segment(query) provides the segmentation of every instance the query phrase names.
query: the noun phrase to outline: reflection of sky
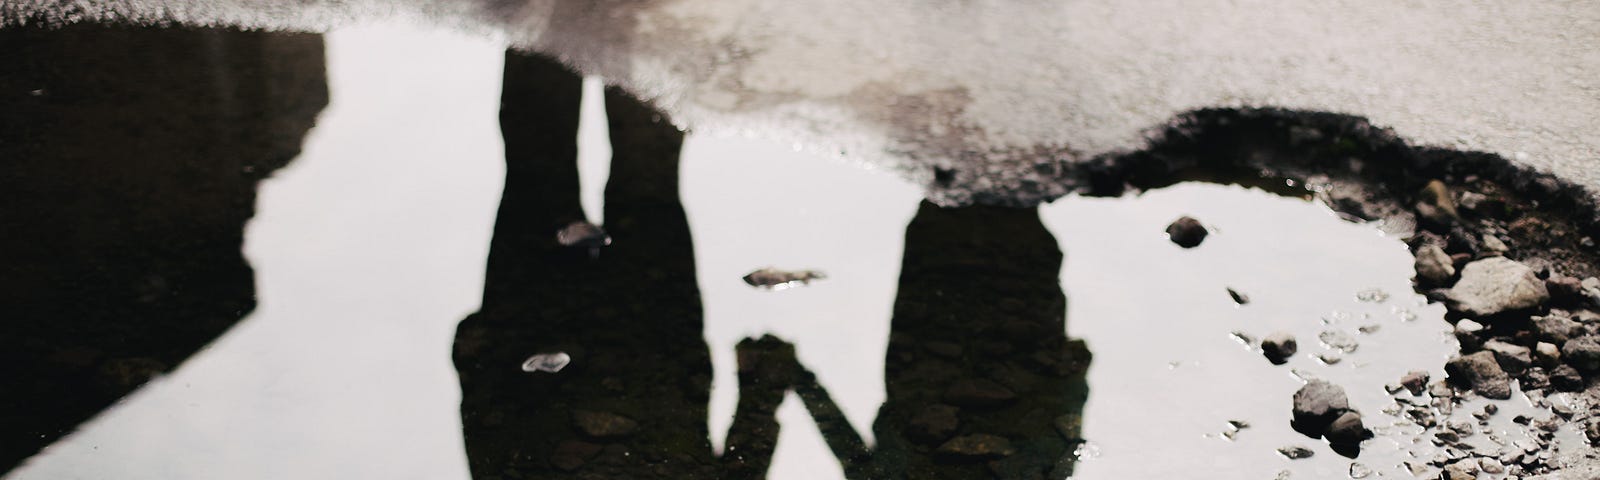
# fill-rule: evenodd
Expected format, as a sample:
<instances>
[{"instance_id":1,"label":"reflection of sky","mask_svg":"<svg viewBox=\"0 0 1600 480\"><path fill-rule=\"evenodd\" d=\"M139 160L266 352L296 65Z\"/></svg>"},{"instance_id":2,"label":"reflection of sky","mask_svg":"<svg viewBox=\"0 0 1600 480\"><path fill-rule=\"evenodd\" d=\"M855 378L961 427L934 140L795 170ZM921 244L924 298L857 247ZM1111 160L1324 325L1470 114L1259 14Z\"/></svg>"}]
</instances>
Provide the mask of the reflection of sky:
<instances>
[{"instance_id":1,"label":"reflection of sky","mask_svg":"<svg viewBox=\"0 0 1600 480\"><path fill-rule=\"evenodd\" d=\"M331 102L300 158L263 186L258 217L249 227L245 250L258 275L259 309L209 349L35 460L11 478L241 479L466 478L458 414L459 388L449 355L455 323L478 307L485 258L503 174L497 113L502 50L487 40L385 27L340 31L328 37ZM1449 349L1438 307L1421 307L1409 288L1409 259L1402 245L1365 227L1341 223L1316 205L1232 187L1181 186L1125 201L1069 198L1042 210L1046 222L1065 248L1069 336L1086 338L1095 356L1084 432L1103 454L1081 465L1079 478L1265 478L1290 464L1271 451L1289 442L1314 446L1319 456L1292 464L1298 474L1327 478L1348 465L1323 446L1287 431L1288 399L1297 386L1288 369L1303 368L1347 386L1355 406L1373 416L1382 406L1381 385L1414 368L1436 368ZM868 429L883 397L883 358L907 222L917 207L918 189L899 180L751 139L691 136L684 149L683 196L694 239L715 377L709 423L719 446L735 403L732 347L739 338L771 331L791 341L858 429ZM778 412L783 425L772 478L839 478L838 470L803 408L791 397ZM1339 330L1381 324L1344 363L1324 368L1305 356L1324 351L1313 338L1326 315ZM1262 336L1278 328L1297 332L1303 355L1278 368L1228 338L1231 329ZM829 279L783 293L751 289L739 277L767 265L822 270ZM585 195L594 212L605 161L604 131L587 127L581 133ZM1168 221L1187 212L1216 229L1199 249L1178 250L1160 232ZM1212 438L1232 418L1251 421L1235 444ZM1354 293L1374 286L1393 295L1383 304L1356 303ZM1254 303L1240 309L1228 301L1226 285L1249 294ZM1421 319L1403 324L1392 308L1411 308ZM586 105L588 125L603 125L593 103Z\"/></svg>"}]
</instances>

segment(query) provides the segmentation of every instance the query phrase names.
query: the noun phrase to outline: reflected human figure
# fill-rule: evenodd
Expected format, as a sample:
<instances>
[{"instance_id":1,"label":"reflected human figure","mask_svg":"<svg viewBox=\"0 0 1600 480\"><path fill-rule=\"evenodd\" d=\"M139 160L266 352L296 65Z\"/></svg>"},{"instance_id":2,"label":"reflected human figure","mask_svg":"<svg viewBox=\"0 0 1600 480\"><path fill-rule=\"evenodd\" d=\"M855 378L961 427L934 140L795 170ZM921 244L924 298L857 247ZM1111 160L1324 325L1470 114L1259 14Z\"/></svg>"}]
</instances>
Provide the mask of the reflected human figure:
<instances>
[{"instance_id":1,"label":"reflected human figure","mask_svg":"<svg viewBox=\"0 0 1600 480\"><path fill-rule=\"evenodd\" d=\"M977 206L945 209L925 201L908 227L902 269L885 363L887 397L872 427L878 444L869 450L809 373L802 369L794 385L850 479L883 479L1066 478L1072 474L1075 447L1079 445L1081 411L1088 394L1085 374L1091 358L1083 342L1065 336L1065 298L1058 284L1062 255L1053 236L1043 227L1036 209Z\"/></svg>"},{"instance_id":2,"label":"reflected human figure","mask_svg":"<svg viewBox=\"0 0 1600 480\"><path fill-rule=\"evenodd\" d=\"M0 170L0 275L0 413L0 472L7 471L152 378L169 371L250 313L256 305L253 272L241 252L245 223L253 216L257 184L299 154L303 138L328 100L321 35L199 28L76 25L0 29Z\"/></svg>"},{"instance_id":3,"label":"reflected human figure","mask_svg":"<svg viewBox=\"0 0 1600 480\"><path fill-rule=\"evenodd\" d=\"M778 428L771 416L788 383L775 372L790 365L793 351L781 342L747 341L740 346L741 399L725 453L720 459L712 451L706 424L711 372L689 228L678 195L678 160L684 134L662 114L617 88L607 88L604 99L612 145L611 173L605 190L604 227L613 242L598 250L559 243L557 232L585 217L579 198L576 141L582 78L548 57L507 51L501 113L507 165L506 184L491 243L482 308L458 325L454 355L463 391L461 414L470 468L474 479L519 478L761 478L765 473ZM524 371L521 366L531 355L565 353L571 361L557 371Z\"/></svg>"}]
</instances>

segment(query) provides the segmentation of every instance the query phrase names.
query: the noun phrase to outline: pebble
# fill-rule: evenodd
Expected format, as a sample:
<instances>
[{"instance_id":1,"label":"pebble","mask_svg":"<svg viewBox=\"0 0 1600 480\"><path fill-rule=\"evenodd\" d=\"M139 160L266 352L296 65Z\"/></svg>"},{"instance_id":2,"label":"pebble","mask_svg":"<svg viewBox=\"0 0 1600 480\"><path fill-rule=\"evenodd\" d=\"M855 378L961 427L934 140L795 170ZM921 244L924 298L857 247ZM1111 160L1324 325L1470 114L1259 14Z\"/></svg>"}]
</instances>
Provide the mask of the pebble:
<instances>
[{"instance_id":1,"label":"pebble","mask_svg":"<svg viewBox=\"0 0 1600 480\"><path fill-rule=\"evenodd\" d=\"M521 366L522 371L527 372L544 372L555 373L560 371L571 362L571 357L567 354L563 352L554 352L552 353L543 353L530 356Z\"/></svg>"},{"instance_id":2,"label":"pebble","mask_svg":"<svg viewBox=\"0 0 1600 480\"><path fill-rule=\"evenodd\" d=\"M1302 459L1314 456L1314 452L1307 447L1295 445L1296 446L1288 446L1277 448L1278 453L1289 459Z\"/></svg>"},{"instance_id":3,"label":"pebble","mask_svg":"<svg viewBox=\"0 0 1600 480\"><path fill-rule=\"evenodd\" d=\"M1561 365L1561 357L1560 352L1557 346L1548 342L1537 342L1533 351L1533 358L1539 365L1550 368L1554 368Z\"/></svg>"},{"instance_id":4,"label":"pebble","mask_svg":"<svg viewBox=\"0 0 1600 480\"><path fill-rule=\"evenodd\" d=\"M1565 316L1553 313L1549 315L1532 317L1532 331L1539 340L1549 342L1553 344L1562 344L1574 337L1582 334L1583 328L1582 324Z\"/></svg>"},{"instance_id":5,"label":"pebble","mask_svg":"<svg viewBox=\"0 0 1600 480\"><path fill-rule=\"evenodd\" d=\"M1208 234L1206 228L1197 220L1191 217L1183 216L1174 221L1166 228L1166 232L1173 243L1185 248L1192 248L1201 244Z\"/></svg>"},{"instance_id":6,"label":"pebble","mask_svg":"<svg viewBox=\"0 0 1600 480\"><path fill-rule=\"evenodd\" d=\"M570 247L584 247L594 249L610 245L611 239L602 227L593 224L585 221L574 221L558 231L556 236L559 244Z\"/></svg>"},{"instance_id":7,"label":"pebble","mask_svg":"<svg viewBox=\"0 0 1600 480\"><path fill-rule=\"evenodd\" d=\"M1580 373L1574 368L1568 365L1561 365L1550 371L1549 378L1549 382L1556 390L1565 391L1577 391L1582 389L1584 385L1584 381Z\"/></svg>"},{"instance_id":8,"label":"pebble","mask_svg":"<svg viewBox=\"0 0 1600 480\"><path fill-rule=\"evenodd\" d=\"M1494 399L1510 399L1510 378L1499 365L1493 353L1486 351L1481 351L1473 354L1457 357L1447 362L1445 369L1451 380L1461 385L1469 386L1482 397Z\"/></svg>"},{"instance_id":9,"label":"pebble","mask_svg":"<svg viewBox=\"0 0 1600 480\"><path fill-rule=\"evenodd\" d=\"M1509 247L1500 239L1497 236L1486 234L1482 236L1482 244L1485 251L1493 255L1499 255L1509 251Z\"/></svg>"},{"instance_id":10,"label":"pebble","mask_svg":"<svg viewBox=\"0 0 1600 480\"><path fill-rule=\"evenodd\" d=\"M1292 413L1296 429L1314 438L1322 436L1332 422L1344 413L1350 410L1348 398L1341 387L1322 380L1311 380L1294 394Z\"/></svg>"},{"instance_id":11,"label":"pebble","mask_svg":"<svg viewBox=\"0 0 1600 480\"><path fill-rule=\"evenodd\" d=\"M1244 305L1250 303L1250 297L1231 288L1226 288L1227 292L1234 302L1239 305Z\"/></svg>"},{"instance_id":12,"label":"pebble","mask_svg":"<svg viewBox=\"0 0 1600 480\"><path fill-rule=\"evenodd\" d=\"M1497 340L1491 340L1483 344L1483 349L1492 353L1504 371L1510 373L1516 373L1524 371L1531 366L1533 362L1530 348Z\"/></svg>"},{"instance_id":13,"label":"pebble","mask_svg":"<svg viewBox=\"0 0 1600 480\"><path fill-rule=\"evenodd\" d=\"M815 280L827 279L824 273L813 270L801 270L791 271L781 270L771 267L766 267L756 270L742 277L743 281L753 287L771 290L782 290L802 285L806 285Z\"/></svg>"},{"instance_id":14,"label":"pebble","mask_svg":"<svg viewBox=\"0 0 1600 480\"><path fill-rule=\"evenodd\" d=\"M1600 342L1594 335L1567 340L1560 348L1561 354L1566 363L1581 372L1594 372L1600 369Z\"/></svg>"},{"instance_id":15,"label":"pebble","mask_svg":"<svg viewBox=\"0 0 1600 480\"><path fill-rule=\"evenodd\" d=\"M1423 280L1426 284L1439 286L1446 285L1456 272L1451 258L1442 248L1436 245L1424 245L1417 249L1414 266L1418 280Z\"/></svg>"},{"instance_id":16,"label":"pebble","mask_svg":"<svg viewBox=\"0 0 1600 480\"><path fill-rule=\"evenodd\" d=\"M1468 316L1485 317L1508 311L1524 309L1540 305L1550 298L1543 280L1539 279L1531 268L1521 263L1502 257L1489 257L1469 263L1462 270L1460 280L1446 293L1455 309Z\"/></svg>"},{"instance_id":17,"label":"pebble","mask_svg":"<svg viewBox=\"0 0 1600 480\"><path fill-rule=\"evenodd\" d=\"M1297 352L1297 343L1293 336L1286 332L1276 332L1269 335L1262 340L1262 349L1263 353L1272 363L1280 365L1284 363Z\"/></svg>"},{"instance_id":18,"label":"pebble","mask_svg":"<svg viewBox=\"0 0 1600 480\"><path fill-rule=\"evenodd\" d=\"M1348 470L1349 477L1353 479L1363 479L1368 477L1374 472L1371 468L1359 463L1351 463Z\"/></svg>"},{"instance_id":19,"label":"pebble","mask_svg":"<svg viewBox=\"0 0 1600 480\"><path fill-rule=\"evenodd\" d=\"M1330 424L1325 436L1332 445L1357 445L1373 435L1365 428L1360 414L1353 411L1346 411Z\"/></svg>"},{"instance_id":20,"label":"pebble","mask_svg":"<svg viewBox=\"0 0 1600 480\"><path fill-rule=\"evenodd\" d=\"M1456 207L1448 188L1444 183L1438 180L1431 180L1419 193L1419 200L1415 205L1419 222L1426 228L1433 231L1442 233L1448 231L1450 226L1454 225L1459 218Z\"/></svg>"},{"instance_id":21,"label":"pebble","mask_svg":"<svg viewBox=\"0 0 1600 480\"><path fill-rule=\"evenodd\" d=\"M1400 385L1415 396L1420 396L1426 387L1427 383L1430 378L1430 374L1426 371L1417 370L1411 371L1402 376L1400 380Z\"/></svg>"}]
</instances>

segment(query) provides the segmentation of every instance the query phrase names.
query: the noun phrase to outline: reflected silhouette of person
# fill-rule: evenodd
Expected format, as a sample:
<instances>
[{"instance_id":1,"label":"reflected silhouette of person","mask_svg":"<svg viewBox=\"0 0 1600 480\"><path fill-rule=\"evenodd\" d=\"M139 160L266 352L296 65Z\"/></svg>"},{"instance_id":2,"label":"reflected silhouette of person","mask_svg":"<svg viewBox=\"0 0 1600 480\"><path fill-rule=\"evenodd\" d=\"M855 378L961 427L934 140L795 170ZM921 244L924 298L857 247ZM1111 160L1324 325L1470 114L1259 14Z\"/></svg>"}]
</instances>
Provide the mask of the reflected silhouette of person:
<instances>
[{"instance_id":1,"label":"reflected silhouette of person","mask_svg":"<svg viewBox=\"0 0 1600 480\"><path fill-rule=\"evenodd\" d=\"M795 387L850 479L883 479L1066 478L1072 474L1075 447L1080 444L1081 411L1088 392L1085 375L1091 356L1082 342L1065 336L1065 299L1058 280L1063 258L1056 241L1041 223L1037 209L976 206L945 209L924 201L907 230L904 257L885 363L887 396L872 427L878 444L869 451L809 372L800 372Z\"/></svg>"},{"instance_id":2,"label":"reflected silhouette of person","mask_svg":"<svg viewBox=\"0 0 1600 480\"><path fill-rule=\"evenodd\" d=\"M725 456L715 456L708 437L707 412L711 375L690 233L678 192L678 162L684 134L662 114L617 88L607 88L604 100L612 146L611 172L605 190L604 229L612 240L608 247L563 246L557 232L586 218L579 200L576 141L582 78L549 58L507 51L500 116L507 164L506 182L489 254L482 308L459 324L453 353L462 388L461 416L470 468L474 479L523 478L758 478L764 475L777 429L772 414L788 383L776 373L790 363L763 359L792 357L792 350L778 342L746 341L740 348L741 398ZM558 369L523 371L522 363L536 354L565 354L569 362Z\"/></svg>"},{"instance_id":3,"label":"reflected silhouette of person","mask_svg":"<svg viewBox=\"0 0 1600 480\"><path fill-rule=\"evenodd\" d=\"M257 183L298 155L303 138L328 100L321 35L233 31L226 29L75 25L0 29L0 147L0 252L0 379L0 472L7 471L152 378L173 368L236 323L256 307L253 273L241 252L244 225L253 216Z\"/></svg>"}]
</instances>

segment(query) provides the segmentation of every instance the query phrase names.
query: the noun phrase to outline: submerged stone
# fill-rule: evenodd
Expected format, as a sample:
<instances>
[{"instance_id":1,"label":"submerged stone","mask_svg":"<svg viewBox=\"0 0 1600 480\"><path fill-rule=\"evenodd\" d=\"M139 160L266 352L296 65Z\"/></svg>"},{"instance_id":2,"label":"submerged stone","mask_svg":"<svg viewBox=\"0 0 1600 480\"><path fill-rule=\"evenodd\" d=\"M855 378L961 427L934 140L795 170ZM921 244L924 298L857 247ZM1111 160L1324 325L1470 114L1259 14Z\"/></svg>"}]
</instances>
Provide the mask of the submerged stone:
<instances>
[{"instance_id":1,"label":"submerged stone","mask_svg":"<svg viewBox=\"0 0 1600 480\"><path fill-rule=\"evenodd\" d=\"M780 290L808 284L812 281L827 278L823 273L813 270L799 270L791 271L781 270L771 267L766 267L753 271L742 278L749 285L754 287L772 290Z\"/></svg>"},{"instance_id":2,"label":"submerged stone","mask_svg":"<svg viewBox=\"0 0 1600 480\"><path fill-rule=\"evenodd\" d=\"M571 359L569 355L563 352L553 352L551 353L543 353L532 355L521 365L521 369L525 372L548 372L552 373L559 372L570 363Z\"/></svg>"},{"instance_id":3,"label":"submerged stone","mask_svg":"<svg viewBox=\"0 0 1600 480\"><path fill-rule=\"evenodd\" d=\"M557 240L561 245L571 247L599 248L611 244L611 239L602 227L585 221L576 221L569 224L557 232Z\"/></svg>"}]
</instances>

